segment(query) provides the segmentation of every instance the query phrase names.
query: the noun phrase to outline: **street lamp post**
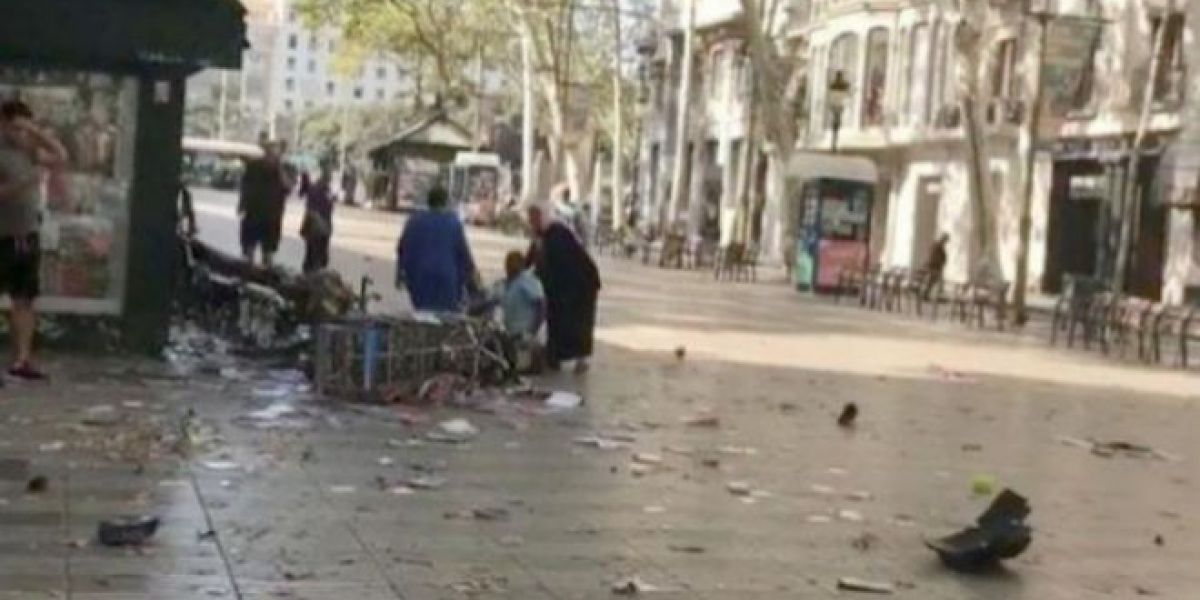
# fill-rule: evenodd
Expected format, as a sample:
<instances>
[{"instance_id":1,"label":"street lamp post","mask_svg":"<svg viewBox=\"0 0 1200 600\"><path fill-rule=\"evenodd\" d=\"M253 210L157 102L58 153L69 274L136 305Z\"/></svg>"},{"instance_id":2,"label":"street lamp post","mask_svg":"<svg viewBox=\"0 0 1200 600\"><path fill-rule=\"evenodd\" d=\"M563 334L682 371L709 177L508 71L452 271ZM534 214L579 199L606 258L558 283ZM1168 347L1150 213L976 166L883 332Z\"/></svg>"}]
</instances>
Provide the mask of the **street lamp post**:
<instances>
[{"instance_id":1,"label":"street lamp post","mask_svg":"<svg viewBox=\"0 0 1200 600\"><path fill-rule=\"evenodd\" d=\"M850 84L846 79L843 71L839 70L835 72L833 80L829 85L828 92L828 101L831 118L831 126L832 136L831 149L835 154L838 149L838 138L842 123L843 112L850 96Z\"/></svg>"}]
</instances>

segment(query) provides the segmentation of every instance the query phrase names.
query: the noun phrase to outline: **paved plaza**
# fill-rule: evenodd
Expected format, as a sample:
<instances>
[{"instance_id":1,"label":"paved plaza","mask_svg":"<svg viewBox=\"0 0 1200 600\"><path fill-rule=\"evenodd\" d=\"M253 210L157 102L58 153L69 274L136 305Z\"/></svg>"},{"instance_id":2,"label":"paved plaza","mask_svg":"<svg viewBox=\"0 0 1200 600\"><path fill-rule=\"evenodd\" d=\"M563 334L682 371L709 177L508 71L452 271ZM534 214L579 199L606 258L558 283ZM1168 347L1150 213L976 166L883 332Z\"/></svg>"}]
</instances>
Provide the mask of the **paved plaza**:
<instances>
[{"instance_id":1,"label":"paved plaza","mask_svg":"<svg viewBox=\"0 0 1200 600\"><path fill-rule=\"evenodd\" d=\"M613 582L635 579L644 597L718 599L854 597L835 588L841 576L885 582L902 598L1064 600L1137 597L1192 598L1200 588L1200 519L1196 512L1200 377L1047 346L1043 331L1001 334L865 311L798 294L777 283L716 283L705 273L668 271L604 257L598 356L590 374L548 376L538 385L581 393L587 402L577 410L548 414L522 407L491 413L466 409L418 411L348 405L307 395L289 372L216 354L200 358L186 376L164 363L112 357L54 356L51 385L0 389L0 458L29 460L27 472L10 463L0 475L0 600L43 598L126 600L225 598L362 599L593 599L614 597ZM923 545L924 536L950 532L972 521L995 493L1008 486L1030 499L1035 542L1003 571L971 576L949 572ZM342 208L335 225L333 264L351 280L370 274L384 294L377 311L401 310L403 300L390 286L398 216ZM163 522L151 544L137 550L102 548L93 539L98 521L122 514L156 514ZM197 192L203 238L230 249L236 240L231 196ZM503 253L524 243L489 232L471 233L476 259L488 277L498 276ZM1158 455L1097 456L1077 442L1086 438L1151 445ZM480 433L464 444L426 440L426 433L452 417L467 419ZM849 401L861 409L856 429L840 429L834 419ZM298 266L300 246L293 234L286 242L281 261ZM45 492L25 493L33 475L47 476ZM292 204L286 230L297 231L300 208Z\"/></svg>"}]
</instances>

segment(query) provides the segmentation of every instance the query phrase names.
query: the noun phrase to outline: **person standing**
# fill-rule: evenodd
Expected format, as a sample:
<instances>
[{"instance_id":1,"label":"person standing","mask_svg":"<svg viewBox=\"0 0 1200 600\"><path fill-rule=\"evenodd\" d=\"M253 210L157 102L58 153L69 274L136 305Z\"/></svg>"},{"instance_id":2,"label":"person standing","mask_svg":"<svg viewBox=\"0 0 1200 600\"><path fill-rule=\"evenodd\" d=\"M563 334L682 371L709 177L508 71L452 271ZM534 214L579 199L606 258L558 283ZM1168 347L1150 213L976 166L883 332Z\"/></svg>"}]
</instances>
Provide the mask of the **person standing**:
<instances>
[{"instance_id":1,"label":"person standing","mask_svg":"<svg viewBox=\"0 0 1200 600\"><path fill-rule=\"evenodd\" d=\"M534 206L529 209L528 216L535 239L531 247L530 259L544 288L546 299L548 338L546 353L547 365L552 369L558 369L562 362L574 360L577 373L587 372L588 360L593 351L593 339L597 300L601 284L597 267L576 234L563 224L550 218L542 207Z\"/></svg>"},{"instance_id":2,"label":"person standing","mask_svg":"<svg viewBox=\"0 0 1200 600\"><path fill-rule=\"evenodd\" d=\"M238 213L241 221L240 238L244 259L253 264L256 250L261 249L263 266L270 268L279 245L286 202L289 191L288 177L284 171L277 143L267 142L263 144L264 156L248 162L242 177L238 208Z\"/></svg>"},{"instance_id":3,"label":"person standing","mask_svg":"<svg viewBox=\"0 0 1200 600\"><path fill-rule=\"evenodd\" d=\"M9 101L0 106L0 293L6 293L11 298L10 325L14 347L14 360L7 372L11 377L26 380L45 380L47 376L33 365L32 356L37 317L34 302L40 291L40 242L38 233L40 226L40 188L43 169L59 169L67 163L68 155L62 144L48 133L34 124L32 110L21 101Z\"/></svg>"},{"instance_id":4,"label":"person standing","mask_svg":"<svg viewBox=\"0 0 1200 600\"><path fill-rule=\"evenodd\" d=\"M947 250L949 235L943 233L931 247L925 266L927 273L926 283L922 295L923 299L928 301L935 289L939 289L943 281L944 270L948 259Z\"/></svg>"},{"instance_id":5,"label":"person standing","mask_svg":"<svg viewBox=\"0 0 1200 600\"><path fill-rule=\"evenodd\" d=\"M331 173L327 167L322 166L318 180L302 185L301 194L305 202L305 213L302 223L300 233L305 242L305 253L302 271L307 274L327 268L329 261L329 250L332 232L332 216L334 205Z\"/></svg>"},{"instance_id":6,"label":"person standing","mask_svg":"<svg viewBox=\"0 0 1200 600\"><path fill-rule=\"evenodd\" d=\"M355 195L357 190L358 178L356 170L353 165L347 165L342 176L341 186L345 203L352 206L355 205Z\"/></svg>"},{"instance_id":7,"label":"person standing","mask_svg":"<svg viewBox=\"0 0 1200 600\"><path fill-rule=\"evenodd\" d=\"M462 311L465 291L476 287L476 270L463 226L457 215L446 209L448 198L446 190L435 186L427 195L428 208L408 219L397 246L397 287L406 286L413 305L417 310L441 312L458 312Z\"/></svg>"}]
</instances>

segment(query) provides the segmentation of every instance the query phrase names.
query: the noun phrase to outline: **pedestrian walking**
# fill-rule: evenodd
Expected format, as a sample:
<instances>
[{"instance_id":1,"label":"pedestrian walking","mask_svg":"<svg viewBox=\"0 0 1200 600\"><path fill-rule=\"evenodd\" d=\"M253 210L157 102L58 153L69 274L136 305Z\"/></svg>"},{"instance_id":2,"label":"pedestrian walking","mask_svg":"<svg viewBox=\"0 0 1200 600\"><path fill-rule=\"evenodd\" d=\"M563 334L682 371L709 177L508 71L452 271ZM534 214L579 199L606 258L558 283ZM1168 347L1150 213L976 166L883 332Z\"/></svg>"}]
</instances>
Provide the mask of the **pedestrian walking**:
<instances>
[{"instance_id":1,"label":"pedestrian walking","mask_svg":"<svg viewBox=\"0 0 1200 600\"><path fill-rule=\"evenodd\" d=\"M418 310L441 312L460 312L463 308L465 291L477 289L476 270L462 223L455 213L447 210L448 196L446 190L435 186L427 195L427 208L410 218L406 224L397 246L397 287L407 287L413 306Z\"/></svg>"},{"instance_id":2,"label":"pedestrian walking","mask_svg":"<svg viewBox=\"0 0 1200 600\"><path fill-rule=\"evenodd\" d=\"M12 302L9 317L15 357L7 373L12 377L25 380L46 380L46 375L33 365L32 357L37 318L34 303L40 291L40 207L43 170L58 170L67 163L68 155L62 144L48 132L34 123L32 110L21 101L8 101L0 106L0 294L7 294Z\"/></svg>"},{"instance_id":3,"label":"pedestrian walking","mask_svg":"<svg viewBox=\"0 0 1200 600\"><path fill-rule=\"evenodd\" d=\"M263 146L264 154L262 158L249 161L242 177L238 208L240 223L240 240L244 258L253 264L256 250L261 249L262 264L269 268L273 265L273 259L279 245L286 202L290 189L288 177L283 168L279 144L267 141Z\"/></svg>"},{"instance_id":4,"label":"pedestrian walking","mask_svg":"<svg viewBox=\"0 0 1200 600\"><path fill-rule=\"evenodd\" d=\"M332 217L335 201L332 186L332 178L329 168L322 166L317 180L302 184L301 193L305 203L305 212L299 234L305 242L305 252L302 271L307 274L325 269L329 262L329 251L332 233Z\"/></svg>"},{"instance_id":5,"label":"pedestrian walking","mask_svg":"<svg viewBox=\"0 0 1200 600\"><path fill-rule=\"evenodd\" d=\"M342 192L344 196L344 200L347 205L355 205L355 196L358 184L358 177L356 169L353 165L347 165L343 172L341 183Z\"/></svg>"},{"instance_id":6,"label":"pedestrian walking","mask_svg":"<svg viewBox=\"0 0 1200 600\"><path fill-rule=\"evenodd\" d=\"M575 361L576 371L582 373L589 368L588 360L593 351L593 337L598 293L601 287L598 269L577 235L562 223L551 218L543 207L535 206L529 209L528 216L534 236L530 251L530 260L544 288L546 297L548 338L546 352L547 366L557 370L563 361Z\"/></svg>"},{"instance_id":7,"label":"pedestrian walking","mask_svg":"<svg viewBox=\"0 0 1200 600\"><path fill-rule=\"evenodd\" d=\"M930 249L926 264L927 277L925 287L921 296L928 301L934 290L942 285L945 266L948 260L947 249L949 238L948 234L943 233L935 242Z\"/></svg>"}]
</instances>

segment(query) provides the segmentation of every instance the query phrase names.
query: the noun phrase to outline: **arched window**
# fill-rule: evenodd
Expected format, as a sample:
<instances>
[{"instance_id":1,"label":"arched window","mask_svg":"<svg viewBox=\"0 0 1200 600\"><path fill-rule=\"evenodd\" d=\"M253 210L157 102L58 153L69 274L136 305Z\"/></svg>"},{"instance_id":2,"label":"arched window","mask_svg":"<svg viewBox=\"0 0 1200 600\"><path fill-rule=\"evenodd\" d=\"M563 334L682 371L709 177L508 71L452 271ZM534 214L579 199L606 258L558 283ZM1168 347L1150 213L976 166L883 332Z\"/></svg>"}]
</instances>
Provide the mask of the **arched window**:
<instances>
[{"instance_id":1,"label":"arched window","mask_svg":"<svg viewBox=\"0 0 1200 600\"><path fill-rule=\"evenodd\" d=\"M861 96L859 85L858 69L859 43L858 36L852 33L844 33L835 39L830 47L828 62L825 70L826 76L825 83L827 87L834 79L836 73L840 71L847 81L851 83L850 95L845 106L850 110L843 117L845 123L854 124L854 108L858 106L858 100ZM826 109L826 123L829 124L829 111Z\"/></svg>"},{"instance_id":2,"label":"arched window","mask_svg":"<svg viewBox=\"0 0 1200 600\"><path fill-rule=\"evenodd\" d=\"M863 109L863 126L878 126L883 124L884 116L884 100L886 88L889 57L889 31L885 28L877 28L870 31L867 43L867 55L866 76L864 80Z\"/></svg>"}]
</instances>

